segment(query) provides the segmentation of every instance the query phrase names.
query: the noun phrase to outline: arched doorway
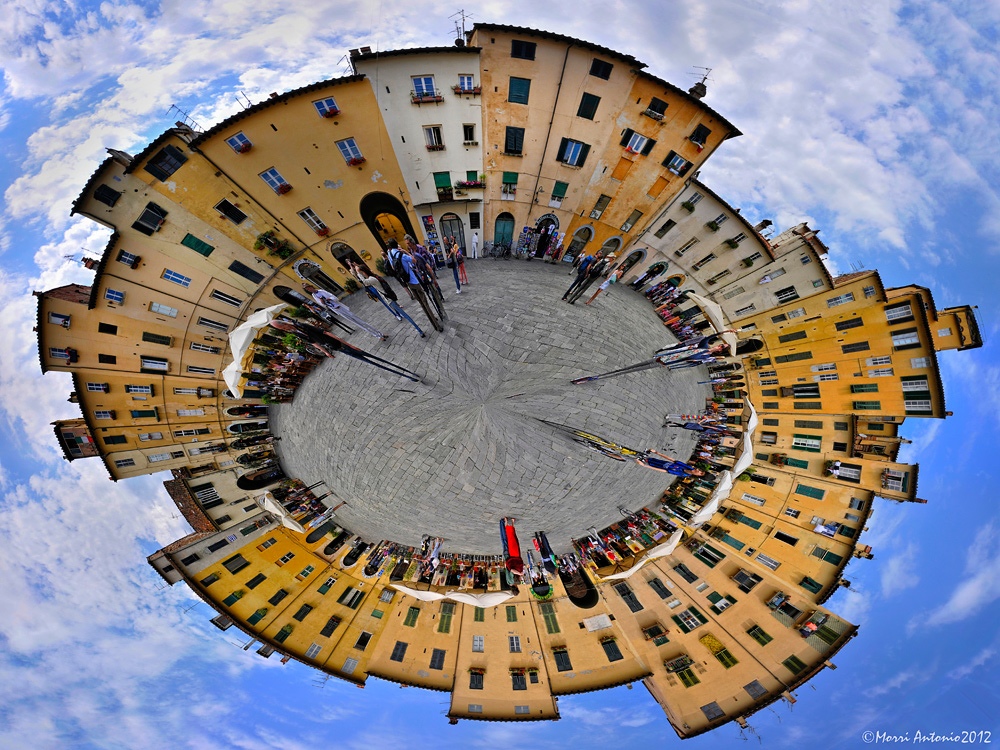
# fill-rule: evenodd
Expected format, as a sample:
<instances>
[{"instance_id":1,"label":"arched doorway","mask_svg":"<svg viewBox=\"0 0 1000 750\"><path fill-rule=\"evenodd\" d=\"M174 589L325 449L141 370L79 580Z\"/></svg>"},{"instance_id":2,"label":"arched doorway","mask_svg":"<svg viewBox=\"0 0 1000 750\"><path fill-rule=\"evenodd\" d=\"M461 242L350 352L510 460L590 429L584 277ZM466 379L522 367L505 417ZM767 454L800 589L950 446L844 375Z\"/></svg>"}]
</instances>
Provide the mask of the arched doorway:
<instances>
[{"instance_id":1,"label":"arched doorway","mask_svg":"<svg viewBox=\"0 0 1000 750\"><path fill-rule=\"evenodd\" d=\"M367 265L365 262L354 249L345 243L341 242L335 242L330 245L330 250L333 256L345 269L349 268L348 261L352 261L359 264ZM404 244L401 237L397 241Z\"/></svg>"},{"instance_id":2,"label":"arched doorway","mask_svg":"<svg viewBox=\"0 0 1000 750\"><path fill-rule=\"evenodd\" d=\"M686 276L682 274L674 275L668 277L665 281L666 283L676 288L680 286L686 280Z\"/></svg>"},{"instance_id":3,"label":"arched doorway","mask_svg":"<svg viewBox=\"0 0 1000 750\"><path fill-rule=\"evenodd\" d=\"M535 230L536 236L534 253L534 257L543 257L554 241L555 236L558 232L559 224L558 218L553 214L549 213L542 216L536 221Z\"/></svg>"},{"instance_id":4,"label":"arched doorway","mask_svg":"<svg viewBox=\"0 0 1000 750\"><path fill-rule=\"evenodd\" d=\"M503 212L497 216L495 221L494 242L495 245L512 245L515 224L513 215L508 212Z\"/></svg>"},{"instance_id":5,"label":"arched doorway","mask_svg":"<svg viewBox=\"0 0 1000 750\"><path fill-rule=\"evenodd\" d=\"M570 243L563 256L562 260L568 262L572 262L578 255L582 253L586 245L594 237L594 231L591 225L586 225L576 230Z\"/></svg>"},{"instance_id":6,"label":"arched doorway","mask_svg":"<svg viewBox=\"0 0 1000 750\"><path fill-rule=\"evenodd\" d=\"M624 274L628 273L645 255L645 250L635 250L629 254L626 258L615 270L621 272L621 276L618 278L623 278Z\"/></svg>"},{"instance_id":7,"label":"arched doorway","mask_svg":"<svg viewBox=\"0 0 1000 750\"><path fill-rule=\"evenodd\" d=\"M268 421L260 421L258 422L235 422L228 425L227 430L232 433L244 433L259 430L264 430L268 429Z\"/></svg>"},{"instance_id":8,"label":"arched doorway","mask_svg":"<svg viewBox=\"0 0 1000 750\"><path fill-rule=\"evenodd\" d=\"M464 228L464 224L460 217L453 213L447 213L442 216L440 220L440 239L443 247L453 238L462 249L464 254L468 254L465 238Z\"/></svg>"},{"instance_id":9,"label":"arched doorway","mask_svg":"<svg viewBox=\"0 0 1000 750\"><path fill-rule=\"evenodd\" d=\"M293 266L294 272L302 279L317 287L332 293L337 294L343 292L343 288L331 277L326 274L319 265L313 261L304 259L296 262Z\"/></svg>"},{"instance_id":10,"label":"arched doorway","mask_svg":"<svg viewBox=\"0 0 1000 750\"><path fill-rule=\"evenodd\" d=\"M400 245L404 245L404 235L409 234L417 238L409 217L402 203L395 196L382 192L375 192L367 195L360 201L359 208L362 220L376 239L383 250L386 246L386 239L395 238Z\"/></svg>"},{"instance_id":11,"label":"arched doorway","mask_svg":"<svg viewBox=\"0 0 1000 750\"><path fill-rule=\"evenodd\" d=\"M602 245L600 250L606 258L610 254L618 252L622 244L622 239L616 236L605 241Z\"/></svg>"}]
</instances>

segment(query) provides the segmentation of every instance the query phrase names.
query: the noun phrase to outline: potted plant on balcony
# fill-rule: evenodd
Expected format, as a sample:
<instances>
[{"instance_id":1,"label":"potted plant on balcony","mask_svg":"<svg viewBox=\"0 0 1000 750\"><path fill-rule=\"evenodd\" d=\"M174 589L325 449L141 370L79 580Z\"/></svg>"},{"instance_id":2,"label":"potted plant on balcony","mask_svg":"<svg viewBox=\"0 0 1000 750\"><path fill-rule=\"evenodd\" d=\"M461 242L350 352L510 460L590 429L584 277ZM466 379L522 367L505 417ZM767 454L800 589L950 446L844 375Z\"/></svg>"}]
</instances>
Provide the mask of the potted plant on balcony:
<instances>
[{"instance_id":1,"label":"potted plant on balcony","mask_svg":"<svg viewBox=\"0 0 1000 750\"><path fill-rule=\"evenodd\" d=\"M719 230L720 226L716 221L712 220L713 221L706 222L705 226L712 231L715 232Z\"/></svg>"},{"instance_id":2,"label":"potted plant on balcony","mask_svg":"<svg viewBox=\"0 0 1000 750\"><path fill-rule=\"evenodd\" d=\"M688 211L689 213L693 213L695 210L695 204L690 201L685 201L681 203L681 207Z\"/></svg>"},{"instance_id":3,"label":"potted plant on balcony","mask_svg":"<svg viewBox=\"0 0 1000 750\"><path fill-rule=\"evenodd\" d=\"M317 235L324 237L329 235L330 231L328 227L324 226L316 229Z\"/></svg>"},{"instance_id":4,"label":"potted plant on balcony","mask_svg":"<svg viewBox=\"0 0 1000 750\"><path fill-rule=\"evenodd\" d=\"M732 249L736 249L739 245L739 242L732 238L730 238L725 241L728 246Z\"/></svg>"},{"instance_id":5,"label":"potted plant on balcony","mask_svg":"<svg viewBox=\"0 0 1000 750\"><path fill-rule=\"evenodd\" d=\"M750 258L744 258L742 261L742 265L745 267L749 268L753 266L754 262L754 260Z\"/></svg>"},{"instance_id":6,"label":"potted plant on balcony","mask_svg":"<svg viewBox=\"0 0 1000 750\"><path fill-rule=\"evenodd\" d=\"M293 254L294 250L290 243L286 240L281 240L273 250L269 254L277 255L280 259L287 259Z\"/></svg>"},{"instance_id":7,"label":"potted plant on balcony","mask_svg":"<svg viewBox=\"0 0 1000 750\"><path fill-rule=\"evenodd\" d=\"M238 153L242 154L246 153L250 151L252 147L252 143L248 141L243 141L239 146L237 150Z\"/></svg>"},{"instance_id":8,"label":"potted plant on balcony","mask_svg":"<svg viewBox=\"0 0 1000 750\"><path fill-rule=\"evenodd\" d=\"M277 248L278 243L274 230L268 230L258 235L254 245L254 250L260 250L266 247L272 249Z\"/></svg>"},{"instance_id":9,"label":"potted plant on balcony","mask_svg":"<svg viewBox=\"0 0 1000 750\"><path fill-rule=\"evenodd\" d=\"M347 164L350 166L357 166L362 164L367 160L362 155L358 157L353 157L347 160Z\"/></svg>"},{"instance_id":10,"label":"potted plant on balcony","mask_svg":"<svg viewBox=\"0 0 1000 750\"><path fill-rule=\"evenodd\" d=\"M286 194L292 190L292 186L288 183L282 183L277 187L276 192L280 195Z\"/></svg>"}]
</instances>

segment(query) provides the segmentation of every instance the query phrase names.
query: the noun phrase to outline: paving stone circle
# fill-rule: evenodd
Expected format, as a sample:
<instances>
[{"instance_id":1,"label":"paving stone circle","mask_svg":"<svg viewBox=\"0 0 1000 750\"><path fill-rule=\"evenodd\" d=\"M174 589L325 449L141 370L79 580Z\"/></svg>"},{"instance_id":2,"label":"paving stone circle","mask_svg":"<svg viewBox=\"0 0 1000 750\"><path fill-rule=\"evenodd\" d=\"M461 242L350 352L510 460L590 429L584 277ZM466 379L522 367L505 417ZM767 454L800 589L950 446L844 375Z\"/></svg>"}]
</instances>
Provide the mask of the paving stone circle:
<instances>
[{"instance_id":1,"label":"paving stone circle","mask_svg":"<svg viewBox=\"0 0 1000 750\"><path fill-rule=\"evenodd\" d=\"M443 334L432 330L420 308L391 280L402 305L428 335L423 340L407 322L397 322L382 305L357 292L345 300L352 311L390 336L384 343L359 330L347 338L352 344L421 374L425 382L416 384L341 355L317 368L299 389L292 403L271 407L271 430L282 438L277 448L285 472L310 484L323 481L332 494L325 502L347 504L336 511L335 521L372 542L385 539L416 546L424 533L445 538L443 550L486 555L501 553L497 521L504 516L515 516L522 545L537 531L545 531L556 552L570 551L570 540L620 519L619 506L634 509L655 502L673 477L629 462L622 463L586 448L540 420L576 427L637 450L652 448L686 460L694 444L694 433L662 426L665 414L697 412L710 394L704 366L669 372L659 368L592 384L572 385L570 379L607 371L648 359L655 350L676 343L643 296L624 285L612 287L589 307L583 304L597 285L572 307L560 298L573 279L567 266L517 260L467 260L469 283L458 296L449 269L438 271L448 316Z\"/></svg>"}]
</instances>

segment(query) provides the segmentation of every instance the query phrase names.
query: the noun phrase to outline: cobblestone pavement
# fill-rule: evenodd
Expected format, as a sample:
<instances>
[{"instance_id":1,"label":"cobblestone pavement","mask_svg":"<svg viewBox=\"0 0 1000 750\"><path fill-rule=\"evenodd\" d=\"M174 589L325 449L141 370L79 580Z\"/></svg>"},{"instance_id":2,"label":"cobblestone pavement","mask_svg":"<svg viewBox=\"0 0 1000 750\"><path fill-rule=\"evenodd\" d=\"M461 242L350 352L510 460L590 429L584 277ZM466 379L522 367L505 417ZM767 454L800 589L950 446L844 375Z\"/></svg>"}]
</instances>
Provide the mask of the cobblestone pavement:
<instances>
[{"instance_id":1,"label":"cobblestone pavement","mask_svg":"<svg viewBox=\"0 0 1000 750\"><path fill-rule=\"evenodd\" d=\"M653 448L682 459L689 457L695 436L683 430L662 428L664 414L698 411L710 393L703 366L679 371L649 370L594 384L572 385L569 380L639 362L675 340L656 318L644 297L623 285L601 295L590 308L583 304L589 294L572 307L559 299L572 281L567 268L538 262L482 260L467 262L470 284L457 296L449 270L440 273L448 318L440 335L429 326L418 305L393 283L404 308L428 334L422 340L407 322L397 323L381 305L358 293L347 300L353 311L385 332L390 339L383 343L357 330L350 343L420 373L425 383L413 383L342 355L325 363L306 379L292 403L271 408L271 429L282 438L278 449L285 471L309 484L323 480L334 495L327 500L348 503L335 513L337 521L373 542L384 538L415 546L425 533L445 538L444 550L499 555L498 519L515 516L523 545L536 530L546 531L556 552L570 550L570 539L618 520L620 505L632 510L655 501L673 477L629 462L623 464L572 441L540 419L582 429L637 450Z\"/></svg>"}]
</instances>

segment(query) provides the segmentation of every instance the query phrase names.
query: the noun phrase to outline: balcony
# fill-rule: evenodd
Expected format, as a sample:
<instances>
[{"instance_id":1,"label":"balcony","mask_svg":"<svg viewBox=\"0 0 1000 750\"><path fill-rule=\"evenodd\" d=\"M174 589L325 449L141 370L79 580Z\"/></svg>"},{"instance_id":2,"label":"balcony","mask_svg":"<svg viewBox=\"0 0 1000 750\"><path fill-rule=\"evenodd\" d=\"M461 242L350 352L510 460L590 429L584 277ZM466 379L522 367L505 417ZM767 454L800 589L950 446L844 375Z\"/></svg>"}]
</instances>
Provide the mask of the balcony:
<instances>
[{"instance_id":1,"label":"balcony","mask_svg":"<svg viewBox=\"0 0 1000 750\"><path fill-rule=\"evenodd\" d=\"M331 108L323 112L322 117L327 119L331 119L339 115L342 111L338 108Z\"/></svg>"},{"instance_id":2,"label":"balcony","mask_svg":"<svg viewBox=\"0 0 1000 750\"><path fill-rule=\"evenodd\" d=\"M428 144L426 147L428 151L445 151L445 144Z\"/></svg>"},{"instance_id":3,"label":"balcony","mask_svg":"<svg viewBox=\"0 0 1000 750\"><path fill-rule=\"evenodd\" d=\"M347 160L348 166L358 166L366 162L366 158L362 156L354 157Z\"/></svg>"},{"instance_id":4,"label":"balcony","mask_svg":"<svg viewBox=\"0 0 1000 750\"><path fill-rule=\"evenodd\" d=\"M664 114L648 108L641 112L642 115L650 118L661 123L664 119Z\"/></svg>"},{"instance_id":5,"label":"balcony","mask_svg":"<svg viewBox=\"0 0 1000 750\"><path fill-rule=\"evenodd\" d=\"M275 188L275 192L280 195L286 194L292 190L291 184L287 183L281 183Z\"/></svg>"},{"instance_id":6,"label":"balcony","mask_svg":"<svg viewBox=\"0 0 1000 750\"><path fill-rule=\"evenodd\" d=\"M683 654L673 659L664 661L664 666L669 673L676 673L684 670L694 665L694 661L690 656Z\"/></svg>"},{"instance_id":7,"label":"balcony","mask_svg":"<svg viewBox=\"0 0 1000 750\"><path fill-rule=\"evenodd\" d=\"M439 91L435 90L434 92L422 92L424 93L411 92L411 103L419 105L426 103L436 103L443 102L443 97L441 96Z\"/></svg>"},{"instance_id":8,"label":"balcony","mask_svg":"<svg viewBox=\"0 0 1000 750\"><path fill-rule=\"evenodd\" d=\"M474 181L460 181L456 182L455 187L463 189L481 189L485 188L485 182L480 180Z\"/></svg>"},{"instance_id":9,"label":"balcony","mask_svg":"<svg viewBox=\"0 0 1000 750\"><path fill-rule=\"evenodd\" d=\"M457 95L472 95L476 96L481 95L481 87L477 86L472 88L463 88L458 85L452 87L453 92Z\"/></svg>"}]
</instances>

